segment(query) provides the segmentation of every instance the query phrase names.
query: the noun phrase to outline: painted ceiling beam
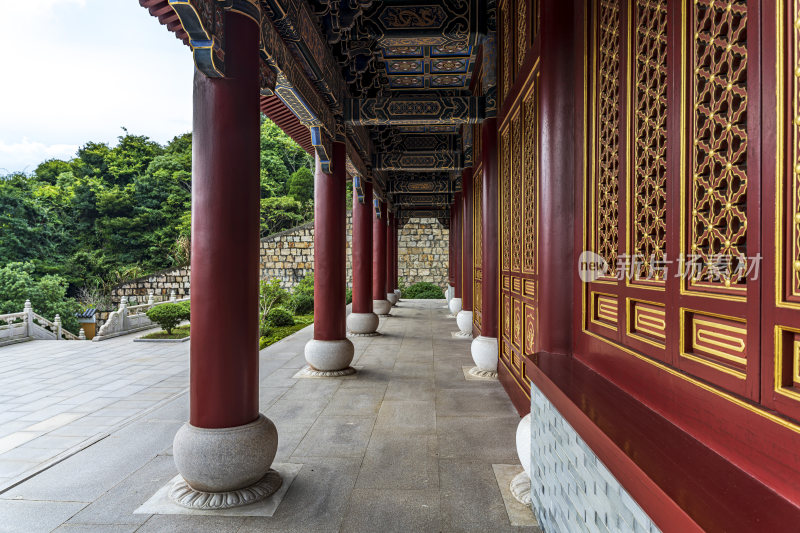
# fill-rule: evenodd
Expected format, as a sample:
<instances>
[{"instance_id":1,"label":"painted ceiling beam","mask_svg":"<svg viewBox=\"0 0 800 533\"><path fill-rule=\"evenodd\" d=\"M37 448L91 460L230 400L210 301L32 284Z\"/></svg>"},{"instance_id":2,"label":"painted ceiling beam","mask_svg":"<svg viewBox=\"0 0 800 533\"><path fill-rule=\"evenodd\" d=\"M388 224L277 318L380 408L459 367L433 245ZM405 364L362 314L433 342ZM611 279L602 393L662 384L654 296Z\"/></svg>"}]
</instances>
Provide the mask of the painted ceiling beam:
<instances>
[{"instance_id":1,"label":"painted ceiling beam","mask_svg":"<svg viewBox=\"0 0 800 533\"><path fill-rule=\"evenodd\" d=\"M373 168L377 170L388 171L405 171L418 172L451 171L463 169L462 155L460 151L415 151L413 152L398 152L382 153L374 155Z\"/></svg>"},{"instance_id":2,"label":"painted ceiling beam","mask_svg":"<svg viewBox=\"0 0 800 533\"><path fill-rule=\"evenodd\" d=\"M391 193L396 194L400 193L407 194L439 194L452 192L451 180L447 177L427 179L417 177L401 176L396 176L391 179L390 184L390 189Z\"/></svg>"},{"instance_id":3,"label":"painted ceiling beam","mask_svg":"<svg viewBox=\"0 0 800 533\"><path fill-rule=\"evenodd\" d=\"M363 12L351 32L350 39L355 40L371 39L385 47L395 47L429 45L436 46L446 46L454 44L474 46L481 35L485 35L487 31L485 14L488 8L487 0L463 0L459 2L448 0L429 0L415 5L405 0L387 0L379 2L373 2L371 7Z\"/></svg>"},{"instance_id":4,"label":"painted ceiling beam","mask_svg":"<svg viewBox=\"0 0 800 533\"><path fill-rule=\"evenodd\" d=\"M349 99L345 101L345 122L349 125L371 126L408 125L458 125L480 123L484 118L484 97L465 96L461 97L421 96L412 98L383 97L359 99Z\"/></svg>"},{"instance_id":5,"label":"painted ceiling beam","mask_svg":"<svg viewBox=\"0 0 800 533\"><path fill-rule=\"evenodd\" d=\"M409 207L420 206L444 208L449 206L452 202L453 198L451 194L396 194L392 196L392 204L399 207Z\"/></svg>"}]
</instances>

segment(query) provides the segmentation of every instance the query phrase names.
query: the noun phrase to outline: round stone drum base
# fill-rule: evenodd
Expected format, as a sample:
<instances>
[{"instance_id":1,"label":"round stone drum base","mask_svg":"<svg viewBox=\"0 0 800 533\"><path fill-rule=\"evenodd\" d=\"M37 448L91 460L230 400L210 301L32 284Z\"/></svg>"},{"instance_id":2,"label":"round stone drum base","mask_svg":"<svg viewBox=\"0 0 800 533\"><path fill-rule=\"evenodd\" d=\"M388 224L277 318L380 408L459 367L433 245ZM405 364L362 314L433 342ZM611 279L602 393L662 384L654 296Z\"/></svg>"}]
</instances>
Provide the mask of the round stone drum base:
<instances>
[{"instance_id":1,"label":"round stone drum base","mask_svg":"<svg viewBox=\"0 0 800 533\"><path fill-rule=\"evenodd\" d=\"M461 310L456 317L457 324L459 328L461 336L468 337L472 337L472 329L473 315L472 311Z\"/></svg>"},{"instance_id":2,"label":"round stone drum base","mask_svg":"<svg viewBox=\"0 0 800 533\"><path fill-rule=\"evenodd\" d=\"M282 486L282 480L277 471L270 469L265 476L251 486L231 491L221 492L206 492L195 490L181 477L170 490L169 497L176 503L184 507L199 510L211 510L226 509L251 504L267 498L276 492Z\"/></svg>"},{"instance_id":3,"label":"round stone drum base","mask_svg":"<svg viewBox=\"0 0 800 533\"><path fill-rule=\"evenodd\" d=\"M204 505L222 505L229 506L241 505L267 491L263 488L249 492L243 492L257 485L269 472L277 451L278 437L276 426L265 415L260 414L253 422L241 426L221 428L202 428L186 423L176 433L173 443L173 456L177 469L185 483L193 492L205 494L238 493L237 497L232 496L223 498L203 497ZM179 503L186 506L186 498L183 494Z\"/></svg>"},{"instance_id":4,"label":"round stone drum base","mask_svg":"<svg viewBox=\"0 0 800 533\"><path fill-rule=\"evenodd\" d=\"M308 341L305 347L305 358L308 363L313 369L321 371L339 371L348 368L354 356L354 345L349 339L329 340L321 340L313 339Z\"/></svg>"},{"instance_id":5,"label":"round stone drum base","mask_svg":"<svg viewBox=\"0 0 800 533\"><path fill-rule=\"evenodd\" d=\"M457 316L462 309L462 298L453 297L449 302L448 307L450 311L453 316Z\"/></svg>"},{"instance_id":6,"label":"round stone drum base","mask_svg":"<svg viewBox=\"0 0 800 533\"><path fill-rule=\"evenodd\" d=\"M471 345L471 355L477 367L486 371L497 372L498 358L498 338L481 336L474 338Z\"/></svg>"},{"instance_id":7,"label":"round stone drum base","mask_svg":"<svg viewBox=\"0 0 800 533\"><path fill-rule=\"evenodd\" d=\"M393 306L397 303L398 299L397 295L393 292L389 293L387 293L386 298L389 303Z\"/></svg>"},{"instance_id":8,"label":"round stone drum base","mask_svg":"<svg viewBox=\"0 0 800 533\"><path fill-rule=\"evenodd\" d=\"M373 312L380 316L384 316L388 315L392 306L388 300L384 299L382 300L373 300Z\"/></svg>"},{"instance_id":9,"label":"round stone drum base","mask_svg":"<svg viewBox=\"0 0 800 533\"><path fill-rule=\"evenodd\" d=\"M350 313L347 317L346 322L348 331L353 334L360 335L371 335L375 333L379 324L379 317L374 313Z\"/></svg>"}]
</instances>

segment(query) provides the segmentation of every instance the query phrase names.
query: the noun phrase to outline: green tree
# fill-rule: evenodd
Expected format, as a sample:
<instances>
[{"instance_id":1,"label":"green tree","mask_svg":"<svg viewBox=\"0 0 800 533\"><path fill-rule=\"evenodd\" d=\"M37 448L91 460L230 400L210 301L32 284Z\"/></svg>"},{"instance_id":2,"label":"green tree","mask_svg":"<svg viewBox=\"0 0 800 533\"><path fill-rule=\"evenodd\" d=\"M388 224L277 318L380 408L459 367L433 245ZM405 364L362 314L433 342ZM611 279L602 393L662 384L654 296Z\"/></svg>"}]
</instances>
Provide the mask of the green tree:
<instances>
[{"instance_id":1,"label":"green tree","mask_svg":"<svg viewBox=\"0 0 800 533\"><path fill-rule=\"evenodd\" d=\"M306 167L302 167L291 174L288 183L288 191L289 195L302 204L312 203L314 198L314 177L310 168Z\"/></svg>"},{"instance_id":2,"label":"green tree","mask_svg":"<svg viewBox=\"0 0 800 533\"><path fill-rule=\"evenodd\" d=\"M22 312L26 300L30 299L34 312L50 320L54 320L56 314L60 315L63 327L73 333L77 334L79 328L75 313L80 310L80 306L76 300L66 297L67 283L62 277L47 274L36 281L33 276L35 269L32 263L12 262L0 268L0 314Z\"/></svg>"},{"instance_id":3,"label":"green tree","mask_svg":"<svg viewBox=\"0 0 800 533\"><path fill-rule=\"evenodd\" d=\"M275 197L265 198L261 200L261 234L262 236L292 228L304 222L304 212L302 204L290 196Z\"/></svg>"}]
</instances>

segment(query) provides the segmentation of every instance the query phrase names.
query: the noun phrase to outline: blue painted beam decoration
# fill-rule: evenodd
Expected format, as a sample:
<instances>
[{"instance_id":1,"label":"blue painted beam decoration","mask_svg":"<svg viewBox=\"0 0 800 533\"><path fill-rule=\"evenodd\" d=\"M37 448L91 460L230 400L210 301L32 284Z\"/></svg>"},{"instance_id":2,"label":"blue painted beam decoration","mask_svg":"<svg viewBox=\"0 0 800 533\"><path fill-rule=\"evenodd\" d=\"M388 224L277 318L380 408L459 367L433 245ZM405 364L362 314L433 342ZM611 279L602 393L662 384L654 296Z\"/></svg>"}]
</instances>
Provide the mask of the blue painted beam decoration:
<instances>
[{"instance_id":1,"label":"blue painted beam decoration","mask_svg":"<svg viewBox=\"0 0 800 533\"><path fill-rule=\"evenodd\" d=\"M421 96L413 98L399 98L383 97L359 99L348 99L345 103L345 123L352 125L369 125L374 126L387 125L457 125L478 123L484 119L484 101L482 97L462 96Z\"/></svg>"}]
</instances>

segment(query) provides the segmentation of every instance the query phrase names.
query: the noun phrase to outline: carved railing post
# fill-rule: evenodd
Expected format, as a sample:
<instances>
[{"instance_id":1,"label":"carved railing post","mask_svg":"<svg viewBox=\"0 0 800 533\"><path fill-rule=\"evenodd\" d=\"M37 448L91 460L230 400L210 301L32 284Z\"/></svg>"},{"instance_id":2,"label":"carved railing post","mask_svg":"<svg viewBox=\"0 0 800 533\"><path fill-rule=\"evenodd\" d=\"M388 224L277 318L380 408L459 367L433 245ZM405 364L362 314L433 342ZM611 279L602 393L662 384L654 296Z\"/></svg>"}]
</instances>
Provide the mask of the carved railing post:
<instances>
[{"instance_id":1,"label":"carved railing post","mask_svg":"<svg viewBox=\"0 0 800 533\"><path fill-rule=\"evenodd\" d=\"M170 292L170 299L169 297L170 302L175 302L177 298L176 297L176 292L173 288Z\"/></svg>"},{"instance_id":2,"label":"carved railing post","mask_svg":"<svg viewBox=\"0 0 800 533\"><path fill-rule=\"evenodd\" d=\"M148 297L147 304L149 305L153 305L154 303L154 292L152 289L148 291Z\"/></svg>"},{"instance_id":3,"label":"carved railing post","mask_svg":"<svg viewBox=\"0 0 800 533\"><path fill-rule=\"evenodd\" d=\"M33 312L31 303L29 299L25 301L23 312L25 315L24 321L25 319L26 336L31 337L33 334L32 322L33 316Z\"/></svg>"},{"instance_id":4,"label":"carved railing post","mask_svg":"<svg viewBox=\"0 0 800 533\"><path fill-rule=\"evenodd\" d=\"M62 324L61 319L59 314L56 314L53 322L55 329L56 340L61 340L62 328Z\"/></svg>"},{"instance_id":5,"label":"carved railing post","mask_svg":"<svg viewBox=\"0 0 800 533\"><path fill-rule=\"evenodd\" d=\"M122 330L128 329L128 321L127 317L128 313L128 300L126 296L123 296L120 301L120 305L118 311L120 324Z\"/></svg>"}]
</instances>

